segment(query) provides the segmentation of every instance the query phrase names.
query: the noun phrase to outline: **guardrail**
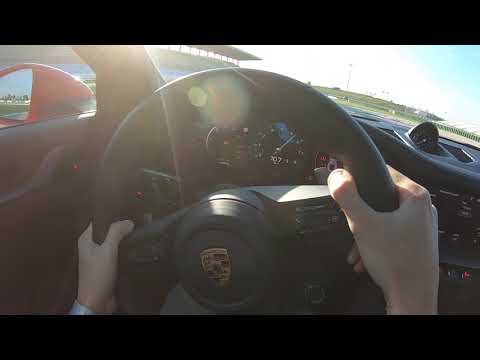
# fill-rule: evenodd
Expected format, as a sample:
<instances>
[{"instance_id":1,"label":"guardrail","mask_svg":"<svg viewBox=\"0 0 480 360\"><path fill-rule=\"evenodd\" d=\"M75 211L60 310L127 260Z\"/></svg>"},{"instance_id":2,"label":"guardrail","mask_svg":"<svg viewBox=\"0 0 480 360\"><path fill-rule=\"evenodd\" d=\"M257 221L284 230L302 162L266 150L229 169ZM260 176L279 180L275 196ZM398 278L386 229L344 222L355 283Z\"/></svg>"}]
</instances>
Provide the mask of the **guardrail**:
<instances>
[{"instance_id":1,"label":"guardrail","mask_svg":"<svg viewBox=\"0 0 480 360\"><path fill-rule=\"evenodd\" d=\"M477 142L480 143L480 135L461 129L445 125L442 124L437 122L433 122L439 129L450 132Z\"/></svg>"},{"instance_id":2,"label":"guardrail","mask_svg":"<svg viewBox=\"0 0 480 360\"><path fill-rule=\"evenodd\" d=\"M30 104L30 100L26 101L20 100L17 101L17 100L10 101L12 100L0 100L0 104L7 105L28 105Z\"/></svg>"}]
</instances>

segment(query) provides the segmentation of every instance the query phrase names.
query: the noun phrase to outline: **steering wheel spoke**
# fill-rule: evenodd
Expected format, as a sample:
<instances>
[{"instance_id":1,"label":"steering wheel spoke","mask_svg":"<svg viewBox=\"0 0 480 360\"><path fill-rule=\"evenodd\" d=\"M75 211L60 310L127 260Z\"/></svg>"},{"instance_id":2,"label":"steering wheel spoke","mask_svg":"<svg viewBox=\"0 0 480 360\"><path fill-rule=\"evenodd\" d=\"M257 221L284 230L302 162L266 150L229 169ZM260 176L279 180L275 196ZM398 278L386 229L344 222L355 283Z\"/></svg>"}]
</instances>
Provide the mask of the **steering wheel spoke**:
<instances>
[{"instance_id":1,"label":"steering wheel spoke","mask_svg":"<svg viewBox=\"0 0 480 360\"><path fill-rule=\"evenodd\" d=\"M119 301L120 308L128 314L147 314L158 313L168 294L178 281L171 255L172 251L173 241L179 222L188 209L183 209L136 230L121 242L119 250L119 271L117 287L117 297ZM158 281L159 277L163 281Z\"/></svg>"}]
</instances>

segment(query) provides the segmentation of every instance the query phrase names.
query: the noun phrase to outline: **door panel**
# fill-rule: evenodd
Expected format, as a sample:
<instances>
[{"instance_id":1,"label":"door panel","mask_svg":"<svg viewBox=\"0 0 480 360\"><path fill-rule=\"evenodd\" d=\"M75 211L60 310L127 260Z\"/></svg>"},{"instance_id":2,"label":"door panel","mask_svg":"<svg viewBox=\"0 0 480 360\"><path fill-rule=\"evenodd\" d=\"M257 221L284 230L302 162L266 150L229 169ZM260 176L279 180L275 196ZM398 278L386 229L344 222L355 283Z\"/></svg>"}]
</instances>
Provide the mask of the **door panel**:
<instances>
[{"instance_id":1,"label":"door panel","mask_svg":"<svg viewBox=\"0 0 480 360\"><path fill-rule=\"evenodd\" d=\"M82 228L88 221L89 194L91 173L85 145L88 138L89 123L93 118L93 114L66 118L7 128L0 130L0 290L0 313L66 313L76 295L76 240Z\"/></svg>"}]
</instances>

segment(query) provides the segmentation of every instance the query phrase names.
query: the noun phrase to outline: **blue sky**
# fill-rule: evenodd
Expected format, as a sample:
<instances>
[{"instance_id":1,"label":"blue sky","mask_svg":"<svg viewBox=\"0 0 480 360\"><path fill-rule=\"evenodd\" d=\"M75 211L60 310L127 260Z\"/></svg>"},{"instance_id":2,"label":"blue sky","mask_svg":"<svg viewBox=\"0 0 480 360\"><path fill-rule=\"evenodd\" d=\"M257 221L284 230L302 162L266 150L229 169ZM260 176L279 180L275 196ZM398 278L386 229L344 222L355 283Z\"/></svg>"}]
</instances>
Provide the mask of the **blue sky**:
<instances>
[{"instance_id":1,"label":"blue sky","mask_svg":"<svg viewBox=\"0 0 480 360\"><path fill-rule=\"evenodd\" d=\"M406 54L419 64L439 89L452 99L450 106L452 113L449 117L453 120L463 121L473 125L475 124L480 126L480 121L478 117L480 110L480 46L409 46L405 48Z\"/></svg>"},{"instance_id":2,"label":"blue sky","mask_svg":"<svg viewBox=\"0 0 480 360\"><path fill-rule=\"evenodd\" d=\"M28 69L24 69L10 74L0 79L0 97L10 94L19 95L31 95L32 77L32 71ZM95 74L91 68L84 64L50 64L50 65L63 70L74 75L86 78L95 77ZM4 66L0 66L0 68L6 68L10 66L5 65Z\"/></svg>"},{"instance_id":3,"label":"blue sky","mask_svg":"<svg viewBox=\"0 0 480 360\"><path fill-rule=\"evenodd\" d=\"M310 81L313 85L336 86L345 89L347 84L349 65L352 64L352 69L349 90L372 94L378 97L430 111L448 120L465 124L480 126L479 114L480 110L480 46L446 46L442 45L422 46L370 46L354 45L350 46L294 45L234 45L262 58L262 61L241 62L241 66L268 70L284 74L305 82Z\"/></svg>"},{"instance_id":4,"label":"blue sky","mask_svg":"<svg viewBox=\"0 0 480 360\"><path fill-rule=\"evenodd\" d=\"M26 69L12 73L0 78L0 97L5 96L9 94L22 96L27 94L30 98L31 93L32 79L32 70Z\"/></svg>"}]
</instances>

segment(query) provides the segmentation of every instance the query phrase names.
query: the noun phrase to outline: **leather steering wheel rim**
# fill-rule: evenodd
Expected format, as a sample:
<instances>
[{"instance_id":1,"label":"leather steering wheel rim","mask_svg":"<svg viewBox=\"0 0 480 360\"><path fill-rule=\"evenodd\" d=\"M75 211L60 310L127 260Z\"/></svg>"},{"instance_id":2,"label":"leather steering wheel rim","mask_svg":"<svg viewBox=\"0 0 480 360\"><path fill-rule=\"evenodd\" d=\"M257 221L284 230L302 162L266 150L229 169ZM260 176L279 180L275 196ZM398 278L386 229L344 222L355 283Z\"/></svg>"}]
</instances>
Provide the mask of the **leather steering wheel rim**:
<instances>
[{"instance_id":1,"label":"leather steering wheel rim","mask_svg":"<svg viewBox=\"0 0 480 360\"><path fill-rule=\"evenodd\" d=\"M390 212L398 208L397 192L382 156L376 146L361 126L354 121L350 115L334 102L316 90L305 84L282 75L259 70L236 68L226 68L199 72L166 84L142 102L120 123L110 141L101 159L96 178L94 193L93 220L93 237L95 242L101 244L105 238L110 224L115 221L120 199L122 195L121 178L127 165L135 162L133 157L142 155L138 149L139 129L147 123L149 119L166 122L168 130L175 125L178 118L197 114L202 108L191 99L192 89L205 89L206 97L202 100L208 103L211 95L220 94L226 83L232 84L251 101L262 101L275 109L286 117L292 116L298 118L302 113L302 127L329 151L335 153L343 162L345 168L354 176L360 196L374 210L381 212ZM236 103L236 98L226 96L224 109ZM136 147L135 156L129 152ZM156 134L149 133L153 140ZM173 140L172 146L177 146Z\"/></svg>"}]
</instances>

